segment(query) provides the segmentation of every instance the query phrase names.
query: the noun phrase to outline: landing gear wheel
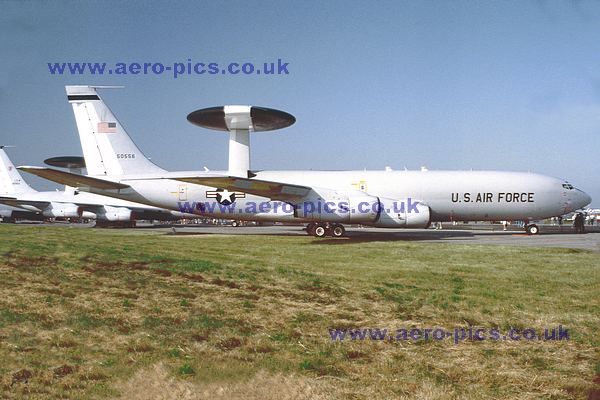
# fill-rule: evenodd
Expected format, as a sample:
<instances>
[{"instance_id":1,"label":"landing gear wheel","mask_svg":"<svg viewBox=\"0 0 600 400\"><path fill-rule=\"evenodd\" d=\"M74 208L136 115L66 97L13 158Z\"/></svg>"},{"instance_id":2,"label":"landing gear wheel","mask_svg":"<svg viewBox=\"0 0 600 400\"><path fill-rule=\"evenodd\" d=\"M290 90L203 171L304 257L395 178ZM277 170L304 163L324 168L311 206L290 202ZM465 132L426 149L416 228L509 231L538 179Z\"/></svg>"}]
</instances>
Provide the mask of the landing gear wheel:
<instances>
[{"instance_id":1,"label":"landing gear wheel","mask_svg":"<svg viewBox=\"0 0 600 400\"><path fill-rule=\"evenodd\" d=\"M319 238L324 237L327 235L327 231L326 227L322 224L316 224L313 230L314 232L314 236Z\"/></svg>"},{"instance_id":2,"label":"landing gear wheel","mask_svg":"<svg viewBox=\"0 0 600 400\"><path fill-rule=\"evenodd\" d=\"M526 230L527 234L531 235L535 235L539 234L539 229L537 225L536 224L526 225Z\"/></svg>"},{"instance_id":3,"label":"landing gear wheel","mask_svg":"<svg viewBox=\"0 0 600 400\"><path fill-rule=\"evenodd\" d=\"M233 221L232 223L232 227L238 227L239 225L240 224L236 221Z\"/></svg>"},{"instance_id":4,"label":"landing gear wheel","mask_svg":"<svg viewBox=\"0 0 600 400\"><path fill-rule=\"evenodd\" d=\"M345 229L343 226L343 225L338 224L334 224L331 228L331 236L336 237L343 237L345 234Z\"/></svg>"}]
</instances>

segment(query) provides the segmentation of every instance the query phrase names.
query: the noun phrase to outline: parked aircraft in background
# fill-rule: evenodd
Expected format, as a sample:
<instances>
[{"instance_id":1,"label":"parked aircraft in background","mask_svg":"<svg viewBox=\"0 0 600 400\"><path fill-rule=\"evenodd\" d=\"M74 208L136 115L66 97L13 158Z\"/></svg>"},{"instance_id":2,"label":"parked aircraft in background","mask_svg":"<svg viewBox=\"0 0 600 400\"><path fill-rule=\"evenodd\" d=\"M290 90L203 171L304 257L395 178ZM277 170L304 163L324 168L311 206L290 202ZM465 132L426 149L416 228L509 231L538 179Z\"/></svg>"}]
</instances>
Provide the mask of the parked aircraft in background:
<instances>
[{"instance_id":1,"label":"parked aircraft in background","mask_svg":"<svg viewBox=\"0 0 600 400\"><path fill-rule=\"evenodd\" d=\"M83 218L96 219L98 224L116 223L120 224L133 225L136 220L148 219L165 220L175 220L184 217L183 213L131 202L79 191L72 187L66 186L64 191L36 191L26 183L5 152L4 146L0 146L0 203L14 208L12 214L6 218L24 218L36 216L46 218ZM85 165L82 157L56 157L45 161L52 165L66 167L80 171Z\"/></svg>"},{"instance_id":2,"label":"parked aircraft in background","mask_svg":"<svg viewBox=\"0 0 600 400\"><path fill-rule=\"evenodd\" d=\"M38 212L34 212L25 210L17 207L13 207L0 204L0 217L2 218L2 222L14 223L17 219L36 220L43 220L43 216Z\"/></svg>"},{"instance_id":3,"label":"parked aircraft in background","mask_svg":"<svg viewBox=\"0 0 600 400\"><path fill-rule=\"evenodd\" d=\"M578 210L569 215L567 215L565 219L573 221L575 217L578 213L582 213L587 224L592 225L596 224L596 222L600 221L600 209L587 208Z\"/></svg>"},{"instance_id":4,"label":"parked aircraft in background","mask_svg":"<svg viewBox=\"0 0 600 400\"><path fill-rule=\"evenodd\" d=\"M537 220L564 214L587 205L592 201L587 194L563 180L532 173L495 171L262 171L250 169L249 132L267 131L287 127L295 122L295 118L284 112L260 107L240 106L213 107L196 111L188 115L188 121L200 126L229 132L229 169L225 171L187 171L169 172L157 166L145 157L101 98L95 86L66 86L68 100L72 105L88 172L87 176L41 167L19 167L27 172L90 192L173 210L191 212L198 215L241 220L306 222L309 233L319 237L327 235L344 236L344 224L356 224L389 228L425 228L432 222L458 220L462 221ZM531 234L539 233L537 225L526 223L526 231Z\"/></svg>"}]
</instances>

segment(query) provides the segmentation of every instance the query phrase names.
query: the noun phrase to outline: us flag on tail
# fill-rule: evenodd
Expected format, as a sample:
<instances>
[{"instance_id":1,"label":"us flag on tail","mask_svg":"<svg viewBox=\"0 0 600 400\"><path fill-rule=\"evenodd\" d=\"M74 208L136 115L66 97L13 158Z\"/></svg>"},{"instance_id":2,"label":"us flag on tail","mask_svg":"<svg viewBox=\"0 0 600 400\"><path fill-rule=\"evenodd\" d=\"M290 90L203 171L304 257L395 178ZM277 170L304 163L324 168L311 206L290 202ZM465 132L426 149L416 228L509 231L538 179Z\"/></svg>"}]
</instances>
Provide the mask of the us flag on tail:
<instances>
[{"instance_id":1,"label":"us flag on tail","mask_svg":"<svg viewBox=\"0 0 600 400\"><path fill-rule=\"evenodd\" d=\"M98 133L102 133L111 134L117 133L117 129L116 122L99 122L98 125Z\"/></svg>"}]
</instances>

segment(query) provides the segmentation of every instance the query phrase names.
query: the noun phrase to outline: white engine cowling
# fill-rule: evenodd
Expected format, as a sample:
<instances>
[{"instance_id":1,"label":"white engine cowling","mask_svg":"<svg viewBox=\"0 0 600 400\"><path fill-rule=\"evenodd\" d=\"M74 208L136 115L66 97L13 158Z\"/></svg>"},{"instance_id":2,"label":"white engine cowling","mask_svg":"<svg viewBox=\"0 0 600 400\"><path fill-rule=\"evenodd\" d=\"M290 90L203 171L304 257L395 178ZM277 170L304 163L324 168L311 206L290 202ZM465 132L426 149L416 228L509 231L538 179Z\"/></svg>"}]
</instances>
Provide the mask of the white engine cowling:
<instances>
[{"instance_id":1,"label":"white engine cowling","mask_svg":"<svg viewBox=\"0 0 600 400\"><path fill-rule=\"evenodd\" d=\"M122 207L104 206L102 212L97 213L97 217L99 220L103 220L112 222L131 221L135 220L135 216L132 210Z\"/></svg>"},{"instance_id":2,"label":"white engine cowling","mask_svg":"<svg viewBox=\"0 0 600 400\"><path fill-rule=\"evenodd\" d=\"M298 202L294 205L294 217L309 221L360 224L389 228L427 228L430 223L430 210L428 206L410 198L403 200L396 200L375 197L359 191L341 193L327 190L319 190L313 192L302 201Z\"/></svg>"},{"instance_id":3,"label":"white engine cowling","mask_svg":"<svg viewBox=\"0 0 600 400\"><path fill-rule=\"evenodd\" d=\"M81 217L81 218L88 219L96 219L97 217L95 213L88 211L83 211Z\"/></svg>"},{"instance_id":4,"label":"white engine cowling","mask_svg":"<svg viewBox=\"0 0 600 400\"><path fill-rule=\"evenodd\" d=\"M380 198L380 204L381 208L379 218L372 226L390 228L425 228L429 226L430 222L430 210L428 206L422 204L418 201L409 198L405 200L395 200Z\"/></svg>"},{"instance_id":5,"label":"white engine cowling","mask_svg":"<svg viewBox=\"0 0 600 400\"><path fill-rule=\"evenodd\" d=\"M56 203L52 202L47 208L42 211L42 216L49 218L77 218L81 217L83 211L82 211L81 207L71 203Z\"/></svg>"},{"instance_id":6,"label":"white engine cowling","mask_svg":"<svg viewBox=\"0 0 600 400\"><path fill-rule=\"evenodd\" d=\"M377 219L379 212L379 201L377 197L360 192L342 193L320 190L319 193L314 192L309 196L294 205L294 216L303 220L327 222L346 223L371 224Z\"/></svg>"}]
</instances>

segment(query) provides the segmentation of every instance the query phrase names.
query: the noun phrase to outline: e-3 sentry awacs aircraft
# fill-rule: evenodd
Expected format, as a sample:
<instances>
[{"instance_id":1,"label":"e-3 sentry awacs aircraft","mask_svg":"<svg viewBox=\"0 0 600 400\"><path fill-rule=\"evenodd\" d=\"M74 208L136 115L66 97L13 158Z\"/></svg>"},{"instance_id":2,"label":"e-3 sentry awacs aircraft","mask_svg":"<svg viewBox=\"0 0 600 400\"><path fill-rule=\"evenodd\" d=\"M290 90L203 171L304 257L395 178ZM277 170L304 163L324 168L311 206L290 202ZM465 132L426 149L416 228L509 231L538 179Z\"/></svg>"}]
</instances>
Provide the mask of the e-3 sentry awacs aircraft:
<instances>
[{"instance_id":1,"label":"e-3 sentry awacs aircraft","mask_svg":"<svg viewBox=\"0 0 600 400\"><path fill-rule=\"evenodd\" d=\"M294 221L307 223L308 233L317 236L344 236L344 223L389 228L426 228L431 222L442 221L522 220L529 221L561 215L589 204L592 198L566 181L532 173L492 171L261 171L250 169L249 132L267 131L290 126L296 118L284 112L260 107L242 106L212 107L188 114L188 121L200 126L229 132L229 169L225 171L187 171L167 172L145 157L98 94L98 86L66 86L68 100L72 105L88 172L87 177L50 168L36 167L19 167L28 172L58 182L96 193L174 210L227 219L264 221ZM527 233L538 234L537 225L526 223Z\"/></svg>"},{"instance_id":2,"label":"e-3 sentry awacs aircraft","mask_svg":"<svg viewBox=\"0 0 600 400\"><path fill-rule=\"evenodd\" d=\"M148 219L165 220L175 220L185 217L181 212L162 209L156 207L89 193L82 193L72 187L66 186L64 191L37 191L26 183L5 152L4 146L0 146L0 203L17 208L7 219L29 216L15 211L30 212L39 217L48 218L82 218L95 219L98 225L121 224L134 225L136 220ZM55 157L45 160L47 164L68 168L72 171L79 170L86 166L80 157ZM191 218L195 215L186 215Z\"/></svg>"}]
</instances>

